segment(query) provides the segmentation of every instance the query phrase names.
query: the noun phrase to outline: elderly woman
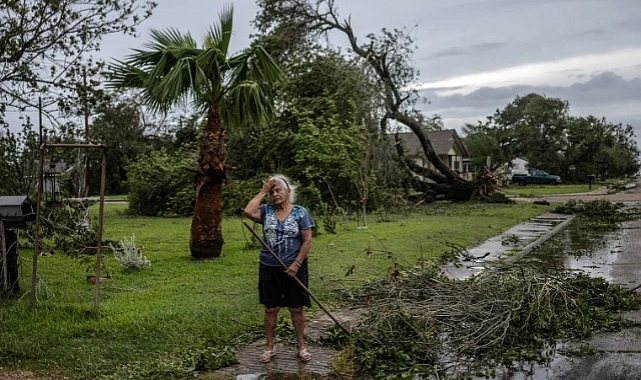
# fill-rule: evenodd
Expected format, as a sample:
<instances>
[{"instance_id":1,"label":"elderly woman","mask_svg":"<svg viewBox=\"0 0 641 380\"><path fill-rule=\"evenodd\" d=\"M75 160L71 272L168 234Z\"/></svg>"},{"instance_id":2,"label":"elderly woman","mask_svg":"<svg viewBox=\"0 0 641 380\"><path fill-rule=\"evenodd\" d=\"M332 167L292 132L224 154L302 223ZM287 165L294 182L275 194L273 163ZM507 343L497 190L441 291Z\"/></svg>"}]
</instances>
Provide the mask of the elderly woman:
<instances>
[{"instance_id":1,"label":"elderly woman","mask_svg":"<svg viewBox=\"0 0 641 380\"><path fill-rule=\"evenodd\" d=\"M293 277L297 277L304 285L308 287L308 273L307 256L311 245L312 230L315 226L307 210L303 207L295 204L295 187L289 179L282 175L274 175L263 182L261 190L247 205L244 210L246 216L252 220L263 225L264 241L287 267L285 271L265 246L261 247L259 273L259 302L265 306L264 321L266 340L265 352L258 357L262 363L269 362L275 354L274 337L278 313L281 307L287 307L290 313L297 340L298 358L306 362L312 358L306 347L304 339L305 319L303 306L311 307L309 295L298 285ZM261 204L266 195L270 196L271 203Z\"/></svg>"}]
</instances>

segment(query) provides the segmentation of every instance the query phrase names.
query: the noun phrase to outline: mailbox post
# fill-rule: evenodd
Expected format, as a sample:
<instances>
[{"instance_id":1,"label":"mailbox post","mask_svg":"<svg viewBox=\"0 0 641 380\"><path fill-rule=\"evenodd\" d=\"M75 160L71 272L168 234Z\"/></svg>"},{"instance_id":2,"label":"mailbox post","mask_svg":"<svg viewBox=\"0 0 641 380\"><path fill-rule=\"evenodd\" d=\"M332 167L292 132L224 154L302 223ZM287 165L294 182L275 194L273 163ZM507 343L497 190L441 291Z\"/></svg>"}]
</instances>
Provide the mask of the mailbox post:
<instances>
[{"instance_id":1,"label":"mailbox post","mask_svg":"<svg viewBox=\"0 0 641 380\"><path fill-rule=\"evenodd\" d=\"M13 230L27 228L30 222L34 220L36 216L34 204L28 196L0 196L0 236L2 252L1 260L2 264L0 275L0 289L3 291L12 291L17 292L19 289L17 263L17 235Z\"/></svg>"}]
</instances>

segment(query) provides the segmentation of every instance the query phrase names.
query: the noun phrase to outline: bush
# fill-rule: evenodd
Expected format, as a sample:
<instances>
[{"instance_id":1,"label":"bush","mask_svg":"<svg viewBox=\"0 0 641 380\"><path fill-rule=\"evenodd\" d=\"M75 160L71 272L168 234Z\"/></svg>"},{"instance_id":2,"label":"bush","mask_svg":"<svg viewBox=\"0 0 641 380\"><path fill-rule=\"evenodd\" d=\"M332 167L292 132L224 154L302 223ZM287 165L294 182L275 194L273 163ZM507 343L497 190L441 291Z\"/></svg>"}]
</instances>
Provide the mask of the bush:
<instances>
[{"instance_id":1,"label":"bush","mask_svg":"<svg viewBox=\"0 0 641 380\"><path fill-rule=\"evenodd\" d=\"M195 192L192 185L193 181L193 174L188 171L197 163L197 152L184 148L180 148L174 152L168 153L165 149L151 152L128 166L128 185L130 189L129 200L129 212L136 215L155 216L188 216L193 212L195 201Z\"/></svg>"},{"instance_id":2,"label":"bush","mask_svg":"<svg viewBox=\"0 0 641 380\"><path fill-rule=\"evenodd\" d=\"M132 234L129 241L124 240L120 241L119 248L110 243L110 248L112 249L115 259L120 265L122 269L129 270L137 270L149 268L151 267L151 263L142 253L140 249L135 246L135 236Z\"/></svg>"},{"instance_id":3,"label":"bush","mask_svg":"<svg viewBox=\"0 0 641 380\"><path fill-rule=\"evenodd\" d=\"M223 213L228 216L236 216L242 214L242 211L250 200L258 193L262 185L262 181L270 175L265 174L263 175L259 175L247 180L234 180L227 186L223 186L222 203L223 201Z\"/></svg>"}]
</instances>

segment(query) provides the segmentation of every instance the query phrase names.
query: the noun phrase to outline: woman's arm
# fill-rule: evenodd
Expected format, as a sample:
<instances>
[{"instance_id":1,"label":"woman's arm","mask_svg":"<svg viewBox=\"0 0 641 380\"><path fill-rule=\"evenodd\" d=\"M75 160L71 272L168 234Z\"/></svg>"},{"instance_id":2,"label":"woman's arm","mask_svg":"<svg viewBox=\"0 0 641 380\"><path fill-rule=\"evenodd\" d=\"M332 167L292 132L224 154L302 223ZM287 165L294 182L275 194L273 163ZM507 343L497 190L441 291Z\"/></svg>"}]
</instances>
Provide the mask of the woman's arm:
<instances>
[{"instance_id":1,"label":"woman's arm","mask_svg":"<svg viewBox=\"0 0 641 380\"><path fill-rule=\"evenodd\" d=\"M299 252L296 261L302 263L307 257L309 251L311 247L312 237L312 229L310 228L301 231L301 244Z\"/></svg>"},{"instance_id":2,"label":"woman's arm","mask_svg":"<svg viewBox=\"0 0 641 380\"><path fill-rule=\"evenodd\" d=\"M287 274L291 276L295 276L302 263L307 257L309 251L311 247L312 235L312 230L313 229L309 228L301 231L301 245L297 256L294 262L290 264L286 271Z\"/></svg>"},{"instance_id":3,"label":"woman's arm","mask_svg":"<svg viewBox=\"0 0 641 380\"><path fill-rule=\"evenodd\" d=\"M261 203L264 198L269 192L273 186L274 182L270 177L268 180L264 181L261 189L259 193L253 198L249 201L244 210L245 215L251 220L255 222L260 222L261 220L260 210L259 208Z\"/></svg>"}]
</instances>

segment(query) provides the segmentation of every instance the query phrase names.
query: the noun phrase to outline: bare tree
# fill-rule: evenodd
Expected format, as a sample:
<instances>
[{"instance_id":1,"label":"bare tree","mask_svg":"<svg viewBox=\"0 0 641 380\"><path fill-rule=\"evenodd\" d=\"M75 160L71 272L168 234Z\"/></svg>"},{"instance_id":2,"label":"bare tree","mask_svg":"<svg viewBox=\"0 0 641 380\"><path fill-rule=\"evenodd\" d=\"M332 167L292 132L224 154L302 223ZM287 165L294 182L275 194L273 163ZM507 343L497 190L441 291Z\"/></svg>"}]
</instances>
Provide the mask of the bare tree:
<instances>
[{"instance_id":1,"label":"bare tree","mask_svg":"<svg viewBox=\"0 0 641 380\"><path fill-rule=\"evenodd\" d=\"M37 96L48 95L45 104L53 105L57 103L59 94L65 91L77 92L78 87L82 85L83 75L76 75L91 66L96 71L101 65L94 65L87 59L88 54L99 49L101 39L106 35L116 33L134 34L136 26L149 17L156 4L150 1L132 0L111 0L97 1L75 0L3 0L0 4L0 108L0 116L7 106L20 108L37 107Z\"/></svg>"}]
</instances>

